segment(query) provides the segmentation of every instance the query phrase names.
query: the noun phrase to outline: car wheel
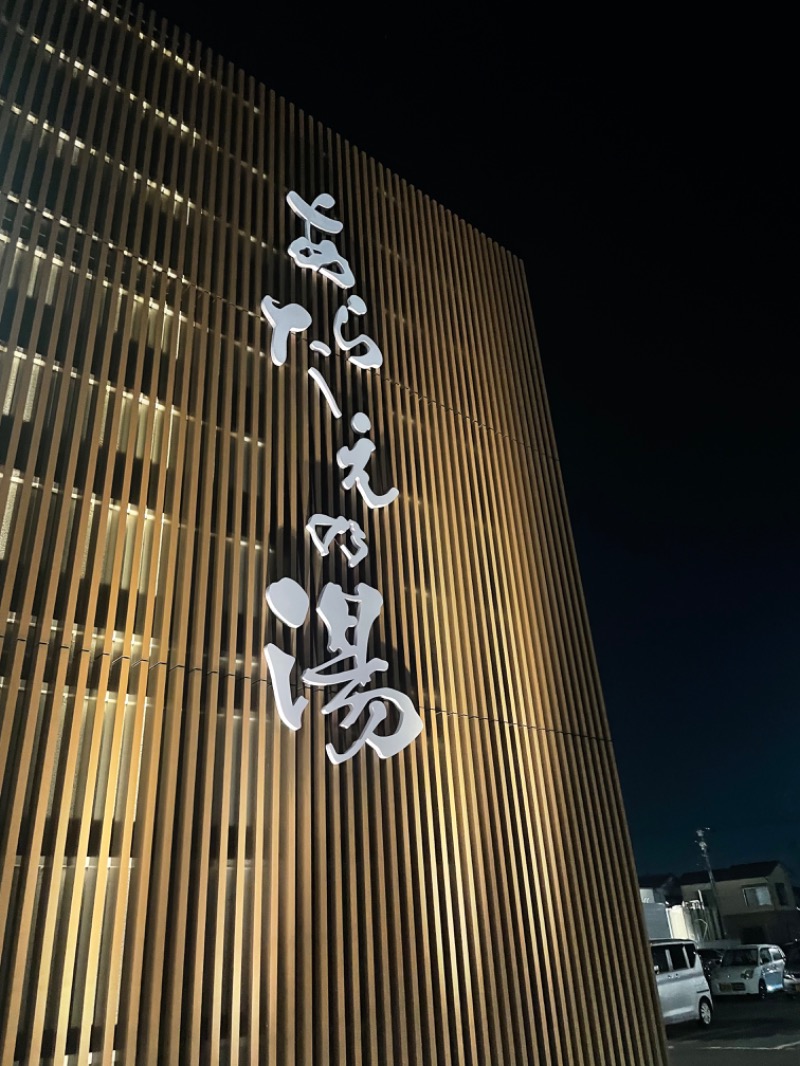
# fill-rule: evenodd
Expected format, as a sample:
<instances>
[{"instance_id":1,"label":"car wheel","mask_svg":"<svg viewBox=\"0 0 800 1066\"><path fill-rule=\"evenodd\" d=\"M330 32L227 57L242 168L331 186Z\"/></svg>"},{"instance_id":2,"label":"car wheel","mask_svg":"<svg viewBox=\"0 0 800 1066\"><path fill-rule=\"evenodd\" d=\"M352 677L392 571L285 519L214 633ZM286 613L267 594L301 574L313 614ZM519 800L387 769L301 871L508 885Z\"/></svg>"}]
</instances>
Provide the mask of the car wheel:
<instances>
[{"instance_id":1,"label":"car wheel","mask_svg":"<svg viewBox=\"0 0 800 1066\"><path fill-rule=\"evenodd\" d=\"M763 980L760 980L758 988L758 998L761 1000L765 1000L767 997L767 986Z\"/></svg>"},{"instance_id":2,"label":"car wheel","mask_svg":"<svg viewBox=\"0 0 800 1066\"><path fill-rule=\"evenodd\" d=\"M712 1007L710 1001L705 997L700 1000L698 1019L699 1024L702 1028L706 1028L710 1026L712 1021Z\"/></svg>"}]
</instances>

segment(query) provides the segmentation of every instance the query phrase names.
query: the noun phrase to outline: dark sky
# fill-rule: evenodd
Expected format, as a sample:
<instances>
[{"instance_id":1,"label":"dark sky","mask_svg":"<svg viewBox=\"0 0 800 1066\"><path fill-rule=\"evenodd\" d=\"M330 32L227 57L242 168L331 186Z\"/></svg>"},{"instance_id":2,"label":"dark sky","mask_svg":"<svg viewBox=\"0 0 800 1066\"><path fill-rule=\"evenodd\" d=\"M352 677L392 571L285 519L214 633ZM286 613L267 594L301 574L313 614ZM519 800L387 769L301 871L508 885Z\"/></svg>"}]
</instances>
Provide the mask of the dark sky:
<instances>
[{"instance_id":1,"label":"dark sky","mask_svg":"<svg viewBox=\"0 0 800 1066\"><path fill-rule=\"evenodd\" d=\"M766 19L701 25L576 24L557 32L497 19L497 24L449 22L420 8L383 9L381 25L358 26L344 8L269 12L263 26L254 25L251 6L232 0L211 12L164 0L154 8L524 259L572 521L638 868L643 872L683 872L701 865L693 831L707 825L715 865L777 857L791 864L800 883L800 517L796 315L797 301L796 147L798 89L788 27Z\"/></svg>"}]
</instances>

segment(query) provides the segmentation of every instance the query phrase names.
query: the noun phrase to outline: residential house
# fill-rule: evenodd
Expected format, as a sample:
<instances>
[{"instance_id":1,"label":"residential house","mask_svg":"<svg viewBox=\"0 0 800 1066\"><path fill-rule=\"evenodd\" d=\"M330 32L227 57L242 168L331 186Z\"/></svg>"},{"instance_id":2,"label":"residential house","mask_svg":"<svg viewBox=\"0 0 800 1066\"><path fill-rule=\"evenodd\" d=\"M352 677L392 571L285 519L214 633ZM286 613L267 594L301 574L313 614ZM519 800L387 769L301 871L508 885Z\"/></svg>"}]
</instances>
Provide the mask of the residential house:
<instances>
[{"instance_id":1,"label":"residential house","mask_svg":"<svg viewBox=\"0 0 800 1066\"><path fill-rule=\"evenodd\" d=\"M791 875L786 866L775 859L758 862L741 864L714 870L715 894L706 870L686 873L681 876L680 883L684 901L699 903L711 910L718 908L724 927L725 936L744 942L763 942L783 944L800 937L800 893L793 887Z\"/></svg>"}]
</instances>

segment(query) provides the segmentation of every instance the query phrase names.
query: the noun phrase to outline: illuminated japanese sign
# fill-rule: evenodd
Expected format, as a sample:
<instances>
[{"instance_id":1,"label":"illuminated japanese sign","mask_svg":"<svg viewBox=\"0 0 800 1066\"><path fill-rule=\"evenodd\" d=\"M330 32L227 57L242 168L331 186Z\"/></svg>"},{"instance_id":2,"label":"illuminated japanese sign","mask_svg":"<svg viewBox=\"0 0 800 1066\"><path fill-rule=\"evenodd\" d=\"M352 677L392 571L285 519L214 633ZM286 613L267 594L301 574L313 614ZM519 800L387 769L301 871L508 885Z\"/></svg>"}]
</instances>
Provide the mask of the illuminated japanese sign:
<instances>
[{"instance_id":1,"label":"illuminated japanese sign","mask_svg":"<svg viewBox=\"0 0 800 1066\"><path fill-rule=\"evenodd\" d=\"M389 687L366 688L376 674L388 670L388 661L368 657L369 636L384 601L378 589L359 581L351 593L332 581L323 586L315 610L328 632L327 648L333 656L317 667L308 667L301 673L303 685L338 689L321 709L324 714L347 710L340 723L344 730L360 728L360 732L343 753L329 743L325 746L329 760L338 764L352 758L366 743L383 759L395 755L415 739L424 726L409 696ZM330 238L341 232L344 224L325 213L336 205L329 193L319 194L310 205L294 191L285 197L292 211L304 221L304 233L289 245L288 254L298 267L314 271L345 291L356 285L353 271ZM367 435L373 427L367 414L361 410L350 418L350 427L357 438L351 446L343 445L336 453L337 464L345 474L340 483L345 490L357 489L370 509L382 509L398 499L399 491L394 486L381 493L374 490L366 467L377 446ZM366 535L357 522L343 514L336 517L317 513L308 518L305 528L319 555L326 557L336 541L351 571L369 555ZM334 314L333 330L337 351L361 372L375 370L383 364L383 354L374 340L362 332L349 339L342 332L352 316L362 317L368 311L364 301L353 293ZM272 328L270 354L273 365L280 369L287 360L290 334L303 334L312 324L312 316L302 305L293 302L284 306L267 294L261 302L261 311ZM308 700L304 697L292 698L291 679L295 658L270 642L264 649L279 717L290 729L299 730ZM310 603L302 584L286 576L268 585L265 598L272 613L290 628L299 628L308 618ZM323 374L315 366L307 370L336 421L342 419L342 412ZM311 340L308 349L323 358L331 357L331 348L320 340ZM388 704L393 706L396 726L389 735L375 731L389 718Z\"/></svg>"}]
</instances>

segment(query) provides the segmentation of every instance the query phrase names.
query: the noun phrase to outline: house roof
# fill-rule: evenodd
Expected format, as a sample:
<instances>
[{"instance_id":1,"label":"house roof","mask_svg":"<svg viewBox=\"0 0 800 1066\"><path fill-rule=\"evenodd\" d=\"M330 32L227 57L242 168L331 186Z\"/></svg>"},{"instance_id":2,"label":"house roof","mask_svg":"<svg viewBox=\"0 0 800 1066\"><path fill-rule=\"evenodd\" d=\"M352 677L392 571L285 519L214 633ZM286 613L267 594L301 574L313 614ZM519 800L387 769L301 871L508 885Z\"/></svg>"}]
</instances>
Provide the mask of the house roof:
<instances>
[{"instance_id":1,"label":"house roof","mask_svg":"<svg viewBox=\"0 0 800 1066\"><path fill-rule=\"evenodd\" d=\"M769 876L779 864L779 860L767 860L753 863L738 864L725 868L714 869L713 873L716 881L745 880L749 878ZM709 883L707 871L701 871L693 871L682 874L679 880L682 885L705 885Z\"/></svg>"},{"instance_id":2,"label":"house roof","mask_svg":"<svg viewBox=\"0 0 800 1066\"><path fill-rule=\"evenodd\" d=\"M675 875L671 873L663 874L647 874L638 876L638 884L640 888L661 888L670 883L676 880Z\"/></svg>"}]
</instances>

